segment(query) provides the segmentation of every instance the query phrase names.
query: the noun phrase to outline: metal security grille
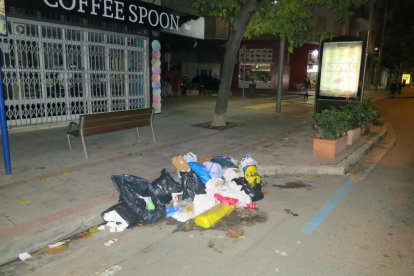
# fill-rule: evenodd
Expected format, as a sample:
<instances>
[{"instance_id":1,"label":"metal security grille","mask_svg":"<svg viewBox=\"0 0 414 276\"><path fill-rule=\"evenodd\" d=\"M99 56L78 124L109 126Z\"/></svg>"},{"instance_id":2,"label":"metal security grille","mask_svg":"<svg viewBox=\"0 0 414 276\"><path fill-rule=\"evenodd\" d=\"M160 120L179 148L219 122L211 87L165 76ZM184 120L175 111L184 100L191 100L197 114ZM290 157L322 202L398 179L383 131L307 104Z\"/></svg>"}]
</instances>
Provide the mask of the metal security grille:
<instances>
[{"instance_id":1,"label":"metal security grille","mask_svg":"<svg viewBox=\"0 0 414 276\"><path fill-rule=\"evenodd\" d=\"M32 21L13 18L8 18L8 36L0 38L2 73L3 71L3 87L5 98L5 107L8 126L14 127L73 120L78 118L80 114L98 113L112 111L144 108L149 106L149 100L148 41L146 37L100 31Z\"/></svg>"}]
</instances>

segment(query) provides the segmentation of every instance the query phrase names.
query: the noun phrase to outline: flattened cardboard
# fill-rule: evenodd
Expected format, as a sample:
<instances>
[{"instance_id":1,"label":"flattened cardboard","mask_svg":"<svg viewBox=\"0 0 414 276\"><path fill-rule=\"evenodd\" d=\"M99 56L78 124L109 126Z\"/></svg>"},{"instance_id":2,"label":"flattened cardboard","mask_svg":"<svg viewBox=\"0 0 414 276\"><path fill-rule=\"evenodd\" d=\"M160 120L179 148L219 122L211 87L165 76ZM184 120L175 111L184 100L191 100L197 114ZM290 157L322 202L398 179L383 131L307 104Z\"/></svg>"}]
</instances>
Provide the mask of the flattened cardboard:
<instances>
[{"instance_id":1,"label":"flattened cardboard","mask_svg":"<svg viewBox=\"0 0 414 276\"><path fill-rule=\"evenodd\" d=\"M190 171L190 168L188 164L184 159L183 156L180 155L172 158L172 163L178 171Z\"/></svg>"}]
</instances>

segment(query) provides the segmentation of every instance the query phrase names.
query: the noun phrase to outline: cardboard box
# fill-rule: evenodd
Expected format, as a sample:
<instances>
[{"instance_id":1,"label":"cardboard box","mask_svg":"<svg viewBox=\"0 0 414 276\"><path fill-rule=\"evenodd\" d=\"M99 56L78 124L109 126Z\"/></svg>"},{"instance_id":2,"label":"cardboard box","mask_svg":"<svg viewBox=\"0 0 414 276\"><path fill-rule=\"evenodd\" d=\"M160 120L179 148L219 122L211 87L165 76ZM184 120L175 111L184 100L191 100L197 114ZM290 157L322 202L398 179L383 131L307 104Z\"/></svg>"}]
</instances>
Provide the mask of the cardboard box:
<instances>
[{"instance_id":1,"label":"cardboard box","mask_svg":"<svg viewBox=\"0 0 414 276\"><path fill-rule=\"evenodd\" d=\"M210 156L200 156L202 157L198 157L198 162L202 164L205 162L210 162L212 157Z\"/></svg>"},{"instance_id":2,"label":"cardboard box","mask_svg":"<svg viewBox=\"0 0 414 276\"><path fill-rule=\"evenodd\" d=\"M183 156L180 155L172 158L172 163L178 171L190 171L190 168L188 164L184 159Z\"/></svg>"}]
</instances>

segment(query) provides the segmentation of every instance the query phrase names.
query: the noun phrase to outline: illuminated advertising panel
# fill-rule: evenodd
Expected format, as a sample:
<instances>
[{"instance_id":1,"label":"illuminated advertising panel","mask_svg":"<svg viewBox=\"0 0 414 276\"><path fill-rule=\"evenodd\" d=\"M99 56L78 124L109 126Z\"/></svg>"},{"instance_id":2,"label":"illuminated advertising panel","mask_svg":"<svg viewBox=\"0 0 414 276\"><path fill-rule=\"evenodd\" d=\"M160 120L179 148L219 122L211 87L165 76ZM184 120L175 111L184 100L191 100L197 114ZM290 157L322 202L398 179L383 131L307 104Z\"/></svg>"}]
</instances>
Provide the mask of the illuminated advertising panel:
<instances>
[{"instance_id":1,"label":"illuminated advertising panel","mask_svg":"<svg viewBox=\"0 0 414 276\"><path fill-rule=\"evenodd\" d=\"M348 98L357 96L360 83L361 63L363 51L363 41L349 41L347 42L334 42L324 43L320 75L319 96L332 97L343 97Z\"/></svg>"}]
</instances>

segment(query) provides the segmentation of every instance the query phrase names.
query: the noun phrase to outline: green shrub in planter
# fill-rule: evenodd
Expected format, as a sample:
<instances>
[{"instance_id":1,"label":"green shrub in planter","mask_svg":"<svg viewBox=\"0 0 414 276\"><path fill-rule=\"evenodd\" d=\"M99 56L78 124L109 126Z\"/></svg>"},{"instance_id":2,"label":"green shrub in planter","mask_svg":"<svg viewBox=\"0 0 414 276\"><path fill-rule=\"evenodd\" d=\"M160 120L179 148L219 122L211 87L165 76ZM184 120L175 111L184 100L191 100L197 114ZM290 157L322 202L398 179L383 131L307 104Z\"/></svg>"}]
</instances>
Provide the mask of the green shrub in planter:
<instances>
[{"instance_id":1,"label":"green shrub in planter","mask_svg":"<svg viewBox=\"0 0 414 276\"><path fill-rule=\"evenodd\" d=\"M376 109L374 105L372 104L371 99L366 100L368 101L363 101L361 104L361 109L365 119L365 125L371 124L374 125L382 125L383 123L380 117L382 117L381 116L380 112Z\"/></svg>"},{"instance_id":2,"label":"green shrub in planter","mask_svg":"<svg viewBox=\"0 0 414 276\"><path fill-rule=\"evenodd\" d=\"M335 140L343 137L350 128L350 113L347 112L341 109L329 109L316 113L315 113L313 117L314 121L314 127L318 133L318 138L325 140Z\"/></svg>"},{"instance_id":3,"label":"green shrub in planter","mask_svg":"<svg viewBox=\"0 0 414 276\"><path fill-rule=\"evenodd\" d=\"M367 116L363 109L362 103L358 101L351 101L346 104L346 105L342 107L342 110L348 114L349 125L350 129L355 129L363 127L366 123L367 119Z\"/></svg>"},{"instance_id":4,"label":"green shrub in planter","mask_svg":"<svg viewBox=\"0 0 414 276\"><path fill-rule=\"evenodd\" d=\"M373 105L370 98L366 101L361 102L359 101L351 101L345 105L342 109L349 114L350 125L350 129L355 129L359 127L363 127L370 124L375 125L381 125L382 123L380 117L380 113Z\"/></svg>"}]
</instances>

